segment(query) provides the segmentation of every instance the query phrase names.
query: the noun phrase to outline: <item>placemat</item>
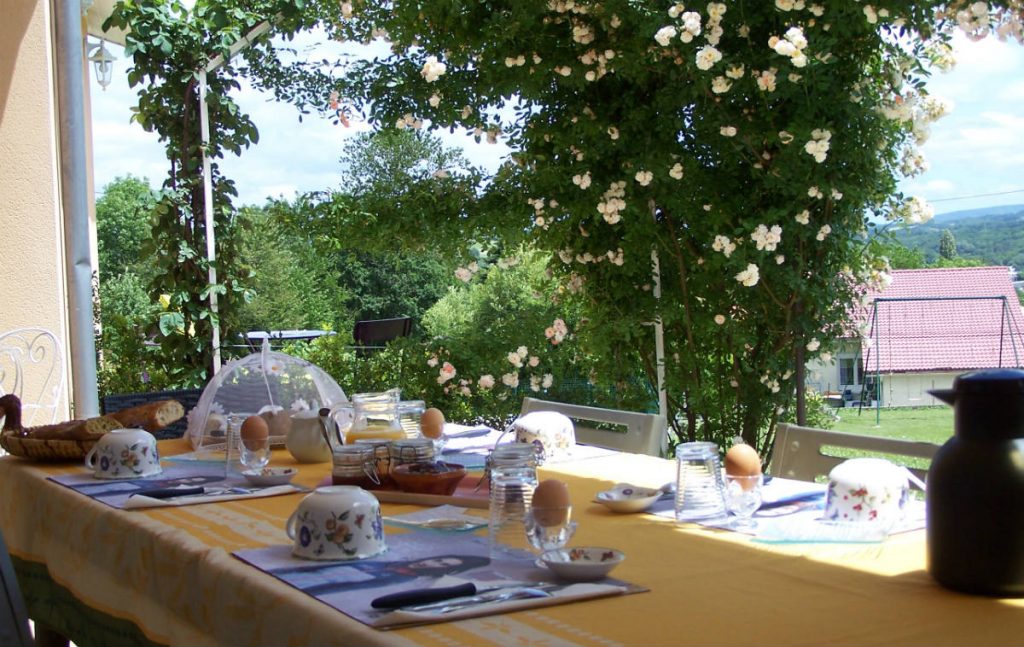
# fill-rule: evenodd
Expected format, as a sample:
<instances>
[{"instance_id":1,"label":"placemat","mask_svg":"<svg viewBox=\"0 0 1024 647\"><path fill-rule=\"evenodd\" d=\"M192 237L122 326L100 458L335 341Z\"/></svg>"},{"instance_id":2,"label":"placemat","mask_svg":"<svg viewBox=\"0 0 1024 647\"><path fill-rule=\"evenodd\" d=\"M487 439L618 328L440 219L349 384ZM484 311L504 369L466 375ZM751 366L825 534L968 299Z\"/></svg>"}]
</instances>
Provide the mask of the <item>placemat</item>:
<instances>
[{"instance_id":1,"label":"placemat","mask_svg":"<svg viewBox=\"0 0 1024 647\"><path fill-rule=\"evenodd\" d=\"M177 465L165 466L162 473L148 478L116 480L98 479L84 467L81 473L51 476L47 478L93 499L119 509L130 509L190 505L220 501L273 496L303 491L301 487L289 484L271 487L255 488L239 474L225 478L224 465L196 463L191 465ZM209 491L200 495L163 499L151 498L137 494L149 490L172 488L179 487L204 487Z\"/></svg>"},{"instance_id":2,"label":"placemat","mask_svg":"<svg viewBox=\"0 0 1024 647\"><path fill-rule=\"evenodd\" d=\"M457 533L415 531L404 534L387 535L388 550L382 555L364 560L318 562L292 557L290 544L234 551L234 556L361 622L381 629L452 621L465 618L499 614L522 609L561 604L595 598L641 592L649 589L613 578L587 583L558 582L550 571L537 564L535 555L525 551L509 551L507 557L490 560L486 537ZM370 601L382 595L417 589L452 585L470 581L480 588L526 584L556 583L555 587L548 590L552 597L514 600L482 604L447 613L374 610Z\"/></svg>"}]
</instances>

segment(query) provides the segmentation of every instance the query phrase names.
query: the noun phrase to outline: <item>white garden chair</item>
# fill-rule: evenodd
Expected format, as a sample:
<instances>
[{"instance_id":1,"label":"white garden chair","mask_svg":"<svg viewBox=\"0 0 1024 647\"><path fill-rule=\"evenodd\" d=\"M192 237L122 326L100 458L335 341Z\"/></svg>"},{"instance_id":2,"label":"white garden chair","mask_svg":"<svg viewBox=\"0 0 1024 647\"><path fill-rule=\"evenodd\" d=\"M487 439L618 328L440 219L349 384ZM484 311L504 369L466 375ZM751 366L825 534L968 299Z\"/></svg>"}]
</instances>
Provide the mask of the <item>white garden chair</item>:
<instances>
[{"instance_id":1,"label":"white garden chair","mask_svg":"<svg viewBox=\"0 0 1024 647\"><path fill-rule=\"evenodd\" d=\"M628 452L660 456L665 456L667 446L667 420L663 415L609 409L541 400L525 396L521 409L522 415L534 411L552 411L560 413L572 419L577 442Z\"/></svg>"},{"instance_id":2,"label":"white garden chair","mask_svg":"<svg viewBox=\"0 0 1024 647\"><path fill-rule=\"evenodd\" d=\"M56 423L65 387L64 354L61 345L54 334L43 328L22 328L0 333L0 395L15 394L21 402L22 414L22 426L27 427Z\"/></svg>"}]
</instances>

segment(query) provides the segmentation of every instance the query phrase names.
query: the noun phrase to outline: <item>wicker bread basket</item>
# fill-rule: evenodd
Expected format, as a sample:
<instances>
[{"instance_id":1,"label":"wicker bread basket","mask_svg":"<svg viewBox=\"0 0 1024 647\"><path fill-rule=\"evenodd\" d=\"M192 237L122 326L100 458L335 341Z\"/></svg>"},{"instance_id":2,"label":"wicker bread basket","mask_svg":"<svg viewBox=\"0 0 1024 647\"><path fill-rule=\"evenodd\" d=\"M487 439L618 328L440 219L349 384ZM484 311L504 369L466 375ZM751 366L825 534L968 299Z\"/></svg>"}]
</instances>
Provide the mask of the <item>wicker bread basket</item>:
<instances>
[{"instance_id":1,"label":"wicker bread basket","mask_svg":"<svg viewBox=\"0 0 1024 647\"><path fill-rule=\"evenodd\" d=\"M98 439L84 440L60 439L39 439L22 437L14 433L3 432L0 436L0 446L12 455L40 461L69 461L82 460L96 443Z\"/></svg>"}]
</instances>

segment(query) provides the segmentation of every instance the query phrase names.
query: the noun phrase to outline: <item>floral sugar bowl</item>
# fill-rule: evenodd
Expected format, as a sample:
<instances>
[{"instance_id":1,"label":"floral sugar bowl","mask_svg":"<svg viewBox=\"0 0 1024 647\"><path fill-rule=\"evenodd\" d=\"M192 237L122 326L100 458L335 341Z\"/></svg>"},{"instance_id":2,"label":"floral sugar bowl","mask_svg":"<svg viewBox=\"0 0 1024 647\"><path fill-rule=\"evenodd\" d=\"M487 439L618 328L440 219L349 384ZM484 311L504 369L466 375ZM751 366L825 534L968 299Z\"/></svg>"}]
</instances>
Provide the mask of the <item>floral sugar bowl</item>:
<instances>
[{"instance_id":1,"label":"floral sugar bowl","mask_svg":"<svg viewBox=\"0 0 1024 647\"><path fill-rule=\"evenodd\" d=\"M867 522L891 527L902 519L904 509L909 496L908 471L884 459L872 458L857 458L847 460L833 468L829 474L829 479L824 519L837 522Z\"/></svg>"},{"instance_id":2,"label":"floral sugar bowl","mask_svg":"<svg viewBox=\"0 0 1024 647\"><path fill-rule=\"evenodd\" d=\"M387 550L379 501L370 493L357 486L342 485L321 487L303 498L286 523L286 532L294 542L292 554L301 558L317 560L354 560L370 558Z\"/></svg>"}]
</instances>

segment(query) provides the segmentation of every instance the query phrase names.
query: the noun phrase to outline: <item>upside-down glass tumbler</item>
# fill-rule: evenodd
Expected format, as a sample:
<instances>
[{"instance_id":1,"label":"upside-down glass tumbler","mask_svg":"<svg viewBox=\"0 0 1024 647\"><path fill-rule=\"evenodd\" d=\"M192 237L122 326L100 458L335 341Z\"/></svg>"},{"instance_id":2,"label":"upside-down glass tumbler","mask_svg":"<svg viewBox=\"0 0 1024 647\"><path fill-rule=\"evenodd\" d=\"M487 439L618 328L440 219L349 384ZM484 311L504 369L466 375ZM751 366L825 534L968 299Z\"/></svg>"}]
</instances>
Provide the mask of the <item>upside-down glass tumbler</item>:
<instances>
[{"instance_id":1,"label":"upside-down glass tumbler","mask_svg":"<svg viewBox=\"0 0 1024 647\"><path fill-rule=\"evenodd\" d=\"M725 515L724 490L720 458L717 444L710 442L687 442L676 447L677 476L675 506L676 521L688 521L711 518Z\"/></svg>"}]
</instances>

